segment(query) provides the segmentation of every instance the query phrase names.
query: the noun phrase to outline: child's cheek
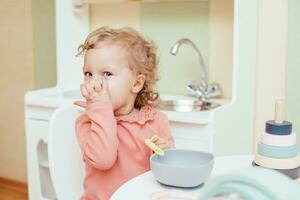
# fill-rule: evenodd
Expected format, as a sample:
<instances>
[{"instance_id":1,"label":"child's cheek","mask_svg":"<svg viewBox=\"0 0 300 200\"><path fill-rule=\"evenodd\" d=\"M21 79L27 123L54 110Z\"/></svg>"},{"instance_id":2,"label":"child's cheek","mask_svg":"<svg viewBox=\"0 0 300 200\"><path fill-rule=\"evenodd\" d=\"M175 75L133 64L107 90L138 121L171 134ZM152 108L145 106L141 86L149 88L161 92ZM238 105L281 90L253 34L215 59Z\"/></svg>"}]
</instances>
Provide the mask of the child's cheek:
<instances>
[{"instance_id":1,"label":"child's cheek","mask_svg":"<svg viewBox=\"0 0 300 200\"><path fill-rule=\"evenodd\" d=\"M92 77L89 77L85 76L84 79L85 84L86 83L90 82L91 78Z\"/></svg>"},{"instance_id":2,"label":"child's cheek","mask_svg":"<svg viewBox=\"0 0 300 200\"><path fill-rule=\"evenodd\" d=\"M109 95L110 95L110 97L113 92L113 82L112 84L111 79L110 81L108 77L106 80L107 80L107 87Z\"/></svg>"}]
</instances>

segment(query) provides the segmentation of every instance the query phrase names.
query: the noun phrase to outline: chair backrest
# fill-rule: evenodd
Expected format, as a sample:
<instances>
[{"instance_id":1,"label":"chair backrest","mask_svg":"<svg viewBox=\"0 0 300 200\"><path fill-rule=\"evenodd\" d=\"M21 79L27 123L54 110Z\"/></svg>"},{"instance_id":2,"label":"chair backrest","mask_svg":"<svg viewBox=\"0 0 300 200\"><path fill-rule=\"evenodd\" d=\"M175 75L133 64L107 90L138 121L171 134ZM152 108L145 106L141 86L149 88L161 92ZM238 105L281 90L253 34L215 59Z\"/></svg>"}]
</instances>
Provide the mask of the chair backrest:
<instances>
[{"instance_id":1,"label":"chair backrest","mask_svg":"<svg viewBox=\"0 0 300 200\"><path fill-rule=\"evenodd\" d=\"M83 193L83 181L84 177L85 169L84 163L82 159L82 154L76 137L75 128L75 121L77 117L81 114L80 110L74 106L68 106L59 108L55 111L50 120L49 130L48 147L48 152L50 173L55 191L58 199L63 200L79 199Z\"/></svg>"}]
</instances>

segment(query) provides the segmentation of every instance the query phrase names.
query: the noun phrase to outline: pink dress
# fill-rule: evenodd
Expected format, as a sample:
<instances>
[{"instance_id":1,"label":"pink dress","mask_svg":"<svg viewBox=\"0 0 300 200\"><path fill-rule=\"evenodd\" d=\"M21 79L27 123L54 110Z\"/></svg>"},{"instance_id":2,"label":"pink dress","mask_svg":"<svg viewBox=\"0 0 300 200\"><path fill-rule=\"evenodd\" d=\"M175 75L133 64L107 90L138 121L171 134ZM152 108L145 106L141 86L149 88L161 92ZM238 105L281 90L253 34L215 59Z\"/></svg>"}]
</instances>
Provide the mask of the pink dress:
<instances>
[{"instance_id":1,"label":"pink dress","mask_svg":"<svg viewBox=\"0 0 300 200\"><path fill-rule=\"evenodd\" d=\"M150 170L150 164L149 159L153 152L145 145L144 140L155 134L162 138L168 139L172 147L175 148L174 140L172 136L170 126L167 117L158 110L148 105L142 107L137 115L114 116L113 108L111 102L106 102L97 102L90 104L87 108L85 113L78 117L76 121L76 132L79 144L81 148L83 156L83 160L86 165L86 175L84 181L84 193L80 200L108 200L114 192L123 184L132 178L145 172Z\"/></svg>"}]
</instances>

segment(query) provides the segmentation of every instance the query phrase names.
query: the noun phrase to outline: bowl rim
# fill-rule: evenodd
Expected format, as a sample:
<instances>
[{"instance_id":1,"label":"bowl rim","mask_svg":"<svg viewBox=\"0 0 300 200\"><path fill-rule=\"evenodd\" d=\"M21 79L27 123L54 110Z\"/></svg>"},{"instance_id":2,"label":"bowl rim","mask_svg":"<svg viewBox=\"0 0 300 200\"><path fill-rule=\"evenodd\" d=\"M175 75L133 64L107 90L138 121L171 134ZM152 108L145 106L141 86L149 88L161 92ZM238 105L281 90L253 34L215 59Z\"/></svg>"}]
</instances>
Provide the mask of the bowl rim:
<instances>
[{"instance_id":1,"label":"bowl rim","mask_svg":"<svg viewBox=\"0 0 300 200\"><path fill-rule=\"evenodd\" d=\"M214 160L215 158L214 154L206 151L202 151L186 149L179 149L173 148L171 149L167 149L163 150L166 152L167 151L175 151L179 150L193 152L201 153L206 154L210 156L211 156L211 160L209 160L209 161L205 163L200 165L197 167L196 166L188 167L189 168L191 169L198 168L200 166L202 167L205 166L209 165L214 164ZM155 153L151 155L150 160L150 164L153 163L157 164L156 165L172 167L173 168L187 168L187 167L181 166L177 166L169 164L165 164L165 163L158 162L152 159L156 156L160 156L159 155L155 154ZM152 168L151 169L152 171Z\"/></svg>"}]
</instances>

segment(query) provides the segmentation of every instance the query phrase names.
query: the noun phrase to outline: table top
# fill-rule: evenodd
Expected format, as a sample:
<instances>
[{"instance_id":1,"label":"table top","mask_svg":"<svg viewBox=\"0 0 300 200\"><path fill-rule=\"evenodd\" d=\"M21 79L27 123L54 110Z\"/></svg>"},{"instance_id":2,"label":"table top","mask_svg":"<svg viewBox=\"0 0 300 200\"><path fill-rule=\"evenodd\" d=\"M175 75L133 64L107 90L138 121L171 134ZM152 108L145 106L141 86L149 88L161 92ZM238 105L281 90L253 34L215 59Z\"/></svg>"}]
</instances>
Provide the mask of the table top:
<instances>
[{"instance_id":1,"label":"table top","mask_svg":"<svg viewBox=\"0 0 300 200\"><path fill-rule=\"evenodd\" d=\"M151 171L148 171L130 180L119 188L116 192L112 195L111 200L128 200L126 199L135 200L149 200L151 196L165 191L176 191L180 192L184 191L185 194L195 195L195 194L199 195L203 186L201 185L197 187L193 188L180 188L167 186L160 183L156 180ZM244 168L248 168L252 166L252 162L255 156L252 155L239 155L235 156L223 156L215 157L215 164L209 179L224 173L229 172L233 170Z\"/></svg>"}]
</instances>

